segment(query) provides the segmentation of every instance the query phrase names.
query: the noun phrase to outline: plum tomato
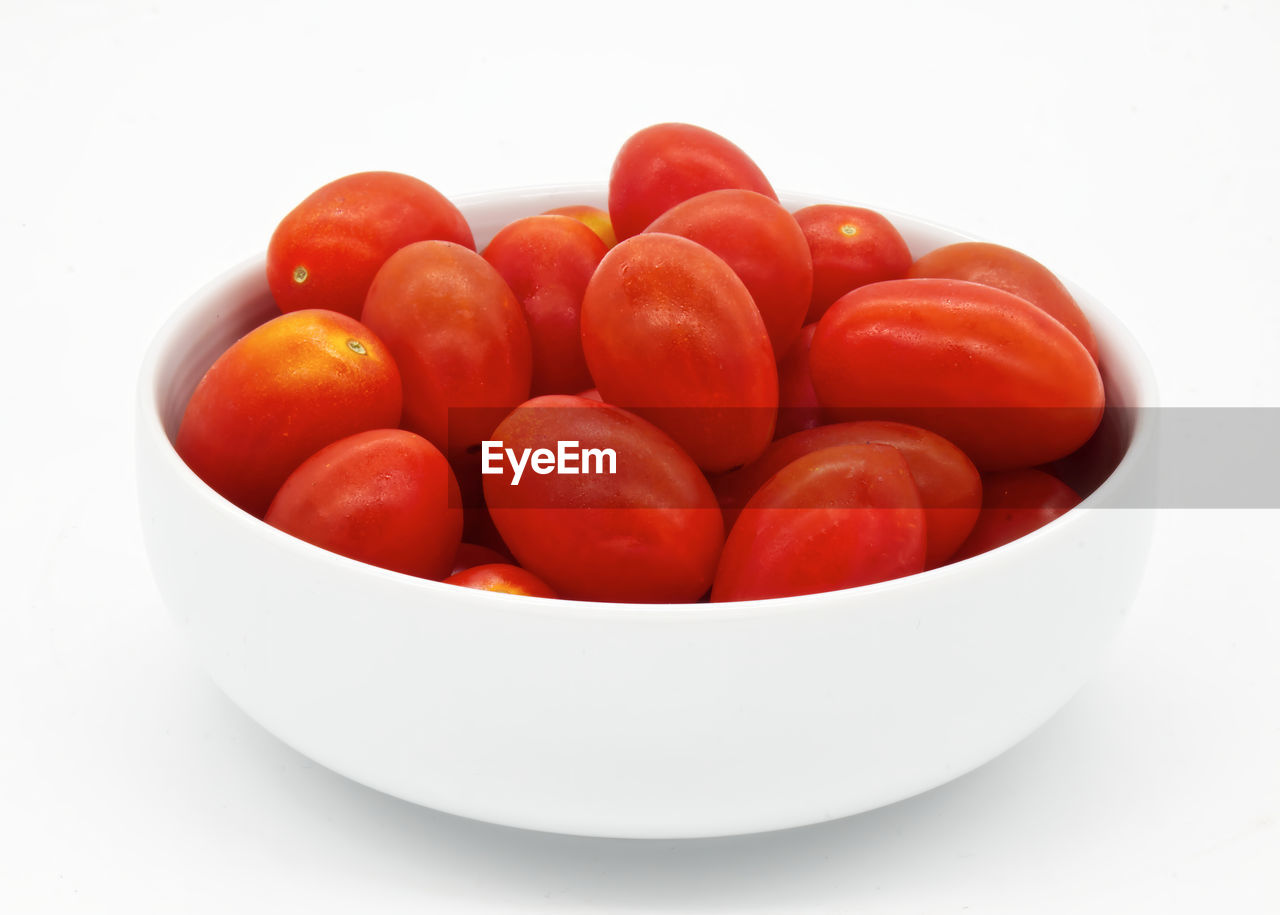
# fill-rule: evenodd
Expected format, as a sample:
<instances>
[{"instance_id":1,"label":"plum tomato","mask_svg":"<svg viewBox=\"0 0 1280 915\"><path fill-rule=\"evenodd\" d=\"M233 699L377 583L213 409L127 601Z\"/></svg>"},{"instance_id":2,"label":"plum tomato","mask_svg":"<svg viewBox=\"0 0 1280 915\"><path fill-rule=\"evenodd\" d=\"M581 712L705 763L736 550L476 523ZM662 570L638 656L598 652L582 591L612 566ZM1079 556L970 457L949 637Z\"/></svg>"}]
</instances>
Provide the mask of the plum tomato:
<instances>
[{"instance_id":1,"label":"plum tomato","mask_svg":"<svg viewBox=\"0 0 1280 915\"><path fill-rule=\"evenodd\" d=\"M758 457L772 437L777 413L777 369L766 328L748 290L727 264L705 247L687 239L663 233L644 233L621 242L604 257L587 287L582 310L583 347L590 372L604 401L637 412L672 436L704 471L725 471Z\"/></svg>"},{"instance_id":2,"label":"plum tomato","mask_svg":"<svg viewBox=\"0 0 1280 915\"><path fill-rule=\"evenodd\" d=\"M614 231L608 212L599 208L587 205L571 205L555 208L545 211L544 215L563 215L579 220L594 232L608 248L612 248L618 240Z\"/></svg>"},{"instance_id":3,"label":"plum tomato","mask_svg":"<svg viewBox=\"0 0 1280 915\"><path fill-rule=\"evenodd\" d=\"M411 176L392 172L365 172L343 177L317 190L285 216L272 235L267 251L267 278L272 295L283 313L306 308L326 308L358 318L369 286L381 265L398 249L413 242L437 238L475 249L472 233L460 211L433 187Z\"/></svg>"},{"instance_id":4,"label":"plum tomato","mask_svg":"<svg viewBox=\"0 0 1280 915\"><path fill-rule=\"evenodd\" d=\"M1089 439L1101 421L1105 393L1098 368L1083 346L1062 324L1020 297L992 287L960 280L923 278L888 281L858 288L837 300L820 321L811 346L810 365L814 387L827 415L837 420L892 419L933 430L962 449L980 470L1016 469L1049 462L1073 452Z\"/></svg>"},{"instance_id":5,"label":"plum tomato","mask_svg":"<svg viewBox=\"0 0 1280 915\"><path fill-rule=\"evenodd\" d=\"M499 273L478 254L460 245L442 241L423 241L406 246L391 256L377 273L366 299L361 319L387 343L402 373L404 392L403 426L424 436L451 457L483 442L503 414L528 398L532 366L531 340L523 309Z\"/></svg>"},{"instance_id":6,"label":"plum tomato","mask_svg":"<svg viewBox=\"0 0 1280 915\"><path fill-rule=\"evenodd\" d=\"M629 602L695 602L710 588L724 536L722 516L706 478L681 448L656 426L619 407L566 395L550 395L533 399L515 410L494 430L493 439L510 456L499 462L499 472L484 477L485 498L497 528L519 564L547 583L561 598ZM532 472L527 465L542 448L558 455L562 443L575 443L581 457L577 472ZM523 456L525 469L517 484L513 464ZM615 458L606 464L608 450Z\"/></svg>"},{"instance_id":7,"label":"plum tomato","mask_svg":"<svg viewBox=\"0 0 1280 915\"><path fill-rule=\"evenodd\" d=\"M964 242L941 247L923 256L910 266L907 276L947 278L972 281L1002 289L1025 299L1043 310L1067 327L1097 362L1097 343L1089 322L1071 294L1057 277L1039 262L1016 250L994 244L978 242Z\"/></svg>"},{"instance_id":8,"label":"plum tomato","mask_svg":"<svg viewBox=\"0 0 1280 915\"><path fill-rule=\"evenodd\" d=\"M288 475L309 456L327 444L363 430L397 426L401 415L401 376L388 347L374 333L353 318L330 310L308 309L279 316L254 329L226 349L199 382L186 407L175 442L176 450L190 468L213 489L245 511L261 516Z\"/></svg>"},{"instance_id":9,"label":"plum tomato","mask_svg":"<svg viewBox=\"0 0 1280 915\"><path fill-rule=\"evenodd\" d=\"M677 204L661 215L644 231L678 235L702 244L725 261L746 286L762 317L777 358L787 351L798 335L807 311L813 283L813 266L808 244L795 218L774 199L751 190L725 189L703 193Z\"/></svg>"},{"instance_id":10,"label":"plum tomato","mask_svg":"<svg viewBox=\"0 0 1280 915\"><path fill-rule=\"evenodd\" d=\"M797 339L778 362L779 390L779 403L778 418L775 430L775 440L796 432L821 426L825 421L820 403L813 388L809 364L809 353L812 339L817 327L816 322L803 327Z\"/></svg>"},{"instance_id":11,"label":"plum tomato","mask_svg":"<svg viewBox=\"0 0 1280 915\"><path fill-rule=\"evenodd\" d=\"M799 209L794 215L808 243L813 263L814 279L806 322L816 322L835 300L851 290L867 284L906 277L912 262L911 254L903 237L886 217L870 209L845 205L821 204Z\"/></svg>"},{"instance_id":12,"label":"plum tomato","mask_svg":"<svg viewBox=\"0 0 1280 915\"><path fill-rule=\"evenodd\" d=\"M509 564L512 557L492 547L481 544L466 542L461 542L458 547L450 574L451 576L476 566L492 564Z\"/></svg>"},{"instance_id":13,"label":"plum tomato","mask_svg":"<svg viewBox=\"0 0 1280 915\"><path fill-rule=\"evenodd\" d=\"M590 277L608 249L602 240L583 222L564 215L540 215L519 219L502 228L484 249L483 257L498 271L524 308L532 344L532 371L531 394L573 393L594 385L582 351L580 315L583 294Z\"/></svg>"},{"instance_id":14,"label":"plum tomato","mask_svg":"<svg viewBox=\"0 0 1280 915\"><path fill-rule=\"evenodd\" d=\"M445 583L480 590L518 595L548 598L557 598L556 593L544 582L526 570L508 563L491 563L472 567L457 573L446 579Z\"/></svg>"},{"instance_id":15,"label":"plum tomato","mask_svg":"<svg viewBox=\"0 0 1280 915\"><path fill-rule=\"evenodd\" d=\"M918 490L927 526L925 568L932 568L942 564L952 555L973 528L982 500L982 487L979 473L967 456L951 442L928 430L902 423L883 421L863 421L833 424L798 432L773 442L757 460L735 471L712 478L711 483L726 517L726 526L731 529L742 507L769 478L796 459L818 450L845 445L874 443L893 446L902 454Z\"/></svg>"},{"instance_id":16,"label":"plum tomato","mask_svg":"<svg viewBox=\"0 0 1280 915\"><path fill-rule=\"evenodd\" d=\"M983 474L983 489L982 508L972 531L952 557L952 562L968 558L1011 542L1043 526L1078 505L1082 499L1066 484L1050 474L1035 468Z\"/></svg>"},{"instance_id":17,"label":"plum tomato","mask_svg":"<svg viewBox=\"0 0 1280 915\"><path fill-rule=\"evenodd\" d=\"M264 521L305 541L356 560L409 575L438 580L449 574L460 543L462 520L460 496L454 476L444 455L431 443L412 432L398 429L377 429L355 434L326 446L299 465L285 481L266 512Z\"/></svg>"},{"instance_id":18,"label":"plum tomato","mask_svg":"<svg viewBox=\"0 0 1280 915\"><path fill-rule=\"evenodd\" d=\"M741 149L723 137L707 129L683 123L662 123L645 128L630 137L621 147L611 169L608 193L608 209L617 239L623 240L641 232L655 219L677 203L708 191L726 188L752 189L777 201L777 195L761 170Z\"/></svg>"},{"instance_id":19,"label":"plum tomato","mask_svg":"<svg viewBox=\"0 0 1280 915\"><path fill-rule=\"evenodd\" d=\"M774 474L749 500L727 537L711 595L712 602L765 599L849 588L921 572L926 556L926 523L917 489L904 457L891 445L853 444L823 449L801 456Z\"/></svg>"}]
</instances>

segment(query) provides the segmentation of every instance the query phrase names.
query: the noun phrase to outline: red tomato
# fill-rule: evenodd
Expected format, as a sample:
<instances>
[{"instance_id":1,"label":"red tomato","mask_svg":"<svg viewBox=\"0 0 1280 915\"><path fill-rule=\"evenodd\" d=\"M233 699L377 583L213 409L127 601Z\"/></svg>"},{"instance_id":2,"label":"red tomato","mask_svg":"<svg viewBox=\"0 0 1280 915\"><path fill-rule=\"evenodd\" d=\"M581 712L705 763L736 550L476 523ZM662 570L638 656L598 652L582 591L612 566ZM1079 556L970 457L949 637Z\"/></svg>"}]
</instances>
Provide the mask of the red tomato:
<instances>
[{"instance_id":1,"label":"red tomato","mask_svg":"<svg viewBox=\"0 0 1280 915\"><path fill-rule=\"evenodd\" d=\"M867 284L906 277L912 262L911 254L903 237L887 218L872 210L844 205L813 205L797 211L794 216L805 236L812 255L814 278L806 322L816 322L835 300L851 290Z\"/></svg>"},{"instance_id":2,"label":"red tomato","mask_svg":"<svg viewBox=\"0 0 1280 915\"><path fill-rule=\"evenodd\" d=\"M779 403L778 418L775 430L775 438L780 438L805 429L815 428L822 425L825 419L813 387L809 364L809 354L811 342L818 324L814 323L802 328L800 335L778 363L779 387Z\"/></svg>"},{"instance_id":3,"label":"red tomato","mask_svg":"<svg viewBox=\"0 0 1280 915\"><path fill-rule=\"evenodd\" d=\"M638 602L692 602L704 595L710 586L723 541L723 520L709 485L693 461L663 431L621 408L571 396L551 395L533 399L507 416L492 435L516 456L527 455L525 469L516 486L510 459L500 461L501 473L484 476L485 497L495 523L520 565L539 577L562 597L583 600ZM614 473L538 473L530 467L539 448L556 454L561 442L575 442L582 449L614 450ZM598 463L589 464L594 472L602 469Z\"/></svg>"},{"instance_id":4,"label":"red tomato","mask_svg":"<svg viewBox=\"0 0 1280 915\"><path fill-rule=\"evenodd\" d=\"M587 283L608 247L585 223L563 215L540 215L517 220L499 231L482 253L484 257L498 271L524 308L532 343L532 371L531 394L572 393L594 385L582 352L580 317L582 299Z\"/></svg>"},{"instance_id":5,"label":"red tomato","mask_svg":"<svg viewBox=\"0 0 1280 915\"><path fill-rule=\"evenodd\" d=\"M459 245L438 241L424 241L404 247L387 260L371 284L362 315L363 321L386 341L402 373L404 390L404 427L421 434L452 457L484 440L503 414L528 398L532 365L530 336L523 310L500 274L478 254Z\"/></svg>"},{"instance_id":6,"label":"red tomato","mask_svg":"<svg viewBox=\"0 0 1280 915\"><path fill-rule=\"evenodd\" d=\"M996 288L958 280L909 278L861 287L838 300L820 321L811 346L810 365L815 391L828 414L838 419L885 418L929 428L956 444L983 470L1019 468L1049 462L1077 450L1092 434L1101 420L1105 394L1097 367L1083 346L1063 325L1025 300Z\"/></svg>"},{"instance_id":7,"label":"red tomato","mask_svg":"<svg viewBox=\"0 0 1280 915\"><path fill-rule=\"evenodd\" d=\"M360 431L397 425L401 414L401 377L388 347L371 331L351 317L326 310L305 310L283 315L255 328L225 351L202 378L187 405L174 446L189 467L213 489L244 510L260 517L286 478L304 460L325 445Z\"/></svg>"},{"instance_id":8,"label":"red tomato","mask_svg":"<svg viewBox=\"0 0 1280 915\"><path fill-rule=\"evenodd\" d=\"M457 550L450 575L454 575L477 566L492 564L508 564L512 557L505 555L496 549L481 544L461 542Z\"/></svg>"},{"instance_id":9,"label":"red tomato","mask_svg":"<svg viewBox=\"0 0 1280 915\"><path fill-rule=\"evenodd\" d=\"M916 487L903 456L894 447L872 444L835 446L804 455L777 472L751 497L728 536L711 595L713 601L749 600L789 596L855 587L922 571L926 546L925 519Z\"/></svg>"},{"instance_id":10,"label":"red tomato","mask_svg":"<svg viewBox=\"0 0 1280 915\"><path fill-rule=\"evenodd\" d=\"M369 286L379 268L396 250L410 243L430 239L451 241L475 249L472 233L460 211L434 188L416 178L392 172L366 172L343 177L315 191L285 217L273 234L267 251L267 278L272 294L283 313L306 308L326 308L358 318Z\"/></svg>"},{"instance_id":11,"label":"red tomato","mask_svg":"<svg viewBox=\"0 0 1280 915\"><path fill-rule=\"evenodd\" d=\"M359 433L323 447L289 475L265 514L266 522L292 535L333 552L380 567L420 577L438 579L448 575L460 542L462 515L458 487L445 456L427 440L411 432L397 429L380 429Z\"/></svg>"},{"instance_id":12,"label":"red tomato","mask_svg":"<svg viewBox=\"0 0 1280 915\"><path fill-rule=\"evenodd\" d=\"M547 210L544 215L563 215L579 220L594 232L608 248L612 248L618 240L612 226L608 212L599 208L585 205L573 205Z\"/></svg>"},{"instance_id":13,"label":"red tomato","mask_svg":"<svg viewBox=\"0 0 1280 915\"><path fill-rule=\"evenodd\" d=\"M1037 469L1028 469L983 474L983 490L982 509L971 533L952 557L952 562L968 558L1011 542L1043 526L1078 505L1081 499L1070 487L1051 475Z\"/></svg>"},{"instance_id":14,"label":"red tomato","mask_svg":"<svg viewBox=\"0 0 1280 915\"><path fill-rule=\"evenodd\" d=\"M938 277L972 281L999 288L1023 298L1045 311L1064 325L1097 360L1096 340L1088 320L1066 288L1054 274L1037 261L1013 249L989 243L967 242L940 247L912 264L907 275L911 277Z\"/></svg>"},{"instance_id":15,"label":"red tomato","mask_svg":"<svg viewBox=\"0 0 1280 915\"><path fill-rule=\"evenodd\" d=\"M732 528L741 508L761 486L780 470L800 457L822 449L844 445L873 443L893 446L903 455L918 490L927 525L926 568L936 567L950 557L973 528L982 501L982 488L978 471L962 451L944 438L919 427L889 421L865 421L829 425L802 431L777 440L755 461L738 470L714 478L710 481L726 516L726 526Z\"/></svg>"},{"instance_id":16,"label":"red tomato","mask_svg":"<svg viewBox=\"0 0 1280 915\"><path fill-rule=\"evenodd\" d=\"M676 204L705 192L725 188L738 188L756 191L776 200L777 195L759 168L743 151L726 139L704 128L681 123L665 123L648 127L636 133L623 144L613 164L609 183L608 210L618 239L623 240L641 232L656 218Z\"/></svg>"},{"instance_id":17,"label":"red tomato","mask_svg":"<svg viewBox=\"0 0 1280 915\"><path fill-rule=\"evenodd\" d=\"M773 199L749 190L727 189L704 193L674 205L649 225L645 232L662 232L681 236L702 244L726 262L746 286L763 319L777 357L786 352L798 335L808 307L813 280L813 269L808 244L794 217Z\"/></svg>"},{"instance_id":18,"label":"red tomato","mask_svg":"<svg viewBox=\"0 0 1280 915\"><path fill-rule=\"evenodd\" d=\"M772 438L777 408L777 372L767 331L746 287L724 261L696 242L668 234L646 233L623 241L606 255L588 285L583 301L582 322L583 347L592 376L604 401L632 410L666 431L707 471L726 470L756 458Z\"/></svg>"},{"instance_id":19,"label":"red tomato","mask_svg":"<svg viewBox=\"0 0 1280 915\"><path fill-rule=\"evenodd\" d=\"M497 563L476 566L457 573L445 580L445 583L481 590L525 596L556 598L556 593L544 582L529 572L514 565L503 563Z\"/></svg>"}]
</instances>

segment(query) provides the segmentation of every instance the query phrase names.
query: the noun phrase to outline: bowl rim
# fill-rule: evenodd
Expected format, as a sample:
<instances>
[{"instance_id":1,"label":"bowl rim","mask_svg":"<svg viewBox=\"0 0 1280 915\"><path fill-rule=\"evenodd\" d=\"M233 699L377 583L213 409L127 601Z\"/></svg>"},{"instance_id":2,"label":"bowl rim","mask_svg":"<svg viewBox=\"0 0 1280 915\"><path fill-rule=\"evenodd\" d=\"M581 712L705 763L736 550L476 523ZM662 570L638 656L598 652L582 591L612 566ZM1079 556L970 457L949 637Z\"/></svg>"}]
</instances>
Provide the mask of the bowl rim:
<instances>
[{"instance_id":1,"label":"bowl rim","mask_svg":"<svg viewBox=\"0 0 1280 915\"><path fill-rule=\"evenodd\" d=\"M984 567L1012 559L1019 550L1031 549L1041 539L1069 529L1091 510L1118 510L1106 506L1127 477L1140 472L1144 456L1154 448L1155 424L1150 408L1157 406L1157 385L1148 355L1118 316L1072 279L1056 274L1074 296L1101 340L1125 356L1124 366L1135 392L1134 424L1126 450L1110 474L1072 510L1025 536L982 554L903 577L847 589L757 600L657 604L546 598L468 589L467 600L491 603L493 608L562 618L611 619L655 618L697 622L764 617L825 608L837 602L848 611L883 594L941 582L957 575L982 575ZM420 590L427 599L457 596L458 586L378 567L326 550L277 529L226 500L200 479L179 456L162 423L160 367L177 340L190 326L204 323L221 308L212 301L234 283L251 283L257 274L266 293L265 250L228 268L198 288L169 314L152 336L141 364L136 387L136 429L139 447L151 447L167 470L185 483L205 506L236 524L246 524L246 534L264 539L264 546L298 552L300 560L336 563L357 575L371 576L392 586ZM608 187L603 181L516 186L461 194L448 198L458 207L542 201L549 196L578 196L599 200ZM820 203L868 207L897 225L899 220L955 237L957 241L988 241L971 233L908 213L839 197L783 189L777 195L789 209Z\"/></svg>"}]
</instances>

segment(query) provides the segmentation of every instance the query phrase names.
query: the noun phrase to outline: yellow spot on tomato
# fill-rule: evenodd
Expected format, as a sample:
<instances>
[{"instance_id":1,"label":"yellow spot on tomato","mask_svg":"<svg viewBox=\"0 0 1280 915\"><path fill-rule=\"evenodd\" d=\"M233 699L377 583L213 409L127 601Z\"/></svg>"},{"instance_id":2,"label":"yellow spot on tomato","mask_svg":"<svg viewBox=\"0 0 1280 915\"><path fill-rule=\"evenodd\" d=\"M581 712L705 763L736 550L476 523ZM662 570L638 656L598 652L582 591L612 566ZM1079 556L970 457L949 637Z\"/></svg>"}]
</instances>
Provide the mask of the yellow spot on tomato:
<instances>
[{"instance_id":1,"label":"yellow spot on tomato","mask_svg":"<svg viewBox=\"0 0 1280 915\"><path fill-rule=\"evenodd\" d=\"M308 270L303 266L297 266L293 273L293 279L295 283L300 284L304 283L308 277Z\"/></svg>"},{"instance_id":2,"label":"yellow spot on tomato","mask_svg":"<svg viewBox=\"0 0 1280 915\"><path fill-rule=\"evenodd\" d=\"M366 355L367 351L363 344L359 341L354 339L348 339L346 342L347 347L354 352L360 355Z\"/></svg>"},{"instance_id":3,"label":"yellow spot on tomato","mask_svg":"<svg viewBox=\"0 0 1280 915\"><path fill-rule=\"evenodd\" d=\"M843 235L851 237L857 234L858 228L855 224L847 223L840 226L840 231Z\"/></svg>"}]
</instances>

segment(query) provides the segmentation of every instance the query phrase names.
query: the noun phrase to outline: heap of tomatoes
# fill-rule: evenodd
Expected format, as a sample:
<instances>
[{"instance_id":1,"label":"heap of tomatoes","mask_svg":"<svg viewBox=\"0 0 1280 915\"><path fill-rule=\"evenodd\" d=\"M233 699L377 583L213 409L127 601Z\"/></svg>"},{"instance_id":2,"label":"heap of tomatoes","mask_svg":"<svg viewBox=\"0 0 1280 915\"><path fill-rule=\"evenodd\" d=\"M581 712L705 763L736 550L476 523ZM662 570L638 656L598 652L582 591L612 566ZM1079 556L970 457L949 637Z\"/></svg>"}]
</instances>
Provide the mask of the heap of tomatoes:
<instances>
[{"instance_id":1,"label":"heap of tomatoes","mask_svg":"<svg viewBox=\"0 0 1280 915\"><path fill-rule=\"evenodd\" d=\"M848 588L921 572L1004 544L1072 508L1080 497L1044 467L1080 449L1100 425L1105 399L1090 325L1064 286L1043 265L1009 248L983 243L950 244L914 260L894 224L874 210L831 204L787 212L757 164L727 139L690 124L659 124L639 131L620 148L609 179L608 211L584 204L515 220L478 252L469 224L452 202L418 179L384 171L350 175L318 190L282 219L267 248L267 281L282 314L239 339L211 367L188 403L175 446L192 470L226 499L284 531L340 554L402 573L509 593L597 601L676 602L750 600ZM617 456L610 472L538 464L567 444ZM536 472L515 475L503 452L534 457Z\"/></svg>"}]
</instances>

